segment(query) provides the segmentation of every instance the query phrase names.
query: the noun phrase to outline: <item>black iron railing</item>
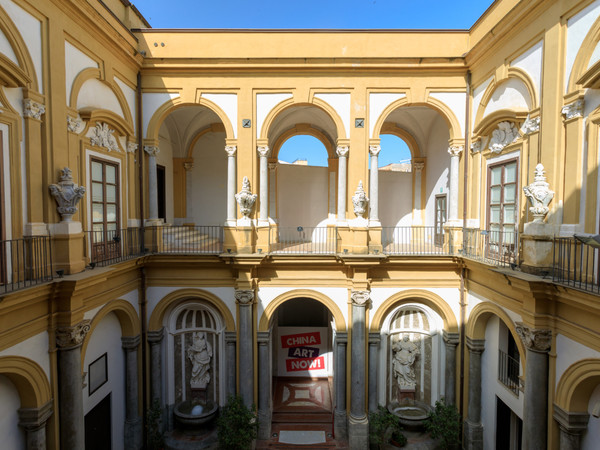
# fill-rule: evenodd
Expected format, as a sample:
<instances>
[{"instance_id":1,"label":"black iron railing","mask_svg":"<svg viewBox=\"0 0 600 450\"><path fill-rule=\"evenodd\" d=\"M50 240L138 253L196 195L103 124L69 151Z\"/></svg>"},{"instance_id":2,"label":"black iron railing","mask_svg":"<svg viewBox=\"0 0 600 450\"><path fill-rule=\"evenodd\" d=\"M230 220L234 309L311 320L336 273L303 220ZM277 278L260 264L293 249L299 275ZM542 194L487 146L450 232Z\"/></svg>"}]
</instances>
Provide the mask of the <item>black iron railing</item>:
<instances>
[{"instance_id":1,"label":"black iron railing","mask_svg":"<svg viewBox=\"0 0 600 450\"><path fill-rule=\"evenodd\" d=\"M436 227L430 226L408 226L404 227L382 227L382 239L383 253L391 255L441 255L448 254L447 237L443 230L436 232Z\"/></svg>"},{"instance_id":2,"label":"black iron railing","mask_svg":"<svg viewBox=\"0 0 600 450\"><path fill-rule=\"evenodd\" d=\"M218 254L223 252L223 226L162 226L153 229L151 251L155 253L160 253L195 254L199 253L206 254Z\"/></svg>"},{"instance_id":3,"label":"black iron railing","mask_svg":"<svg viewBox=\"0 0 600 450\"><path fill-rule=\"evenodd\" d=\"M90 264L95 265L104 266L113 264L141 256L146 252L143 247L142 228L128 228L126 229L107 231L87 231L88 242L90 254Z\"/></svg>"},{"instance_id":4,"label":"black iron railing","mask_svg":"<svg viewBox=\"0 0 600 450\"><path fill-rule=\"evenodd\" d=\"M337 250L337 229L334 227L299 227L283 227L271 228L269 235L269 252L275 254L334 254Z\"/></svg>"},{"instance_id":5,"label":"black iron railing","mask_svg":"<svg viewBox=\"0 0 600 450\"><path fill-rule=\"evenodd\" d=\"M5 293L32 286L52 280L54 275L52 263L51 244L50 236L34 236L17 239L0 241L0 291Z\"/></svg>"},{"instance_id":6,"label":"black iron railing","mask_svg":"<svg viewBox=\"0 0 600 450\"><path fill-rule=\"evenodd\" d=\"M503 351L499 349L498 358L498 380L502 383L517 396L519 395L519 382L520 362Z\"/></svg>"},{"instance_id":7,"label":"black iron railing","mask_svg":"<svg viewBox=\"0 0 600 450\"><path fill-rule=\"evenodd\" d=\"M473 229L464 229L464 245L462 251L462 255L467 258L481 261L491 265L506 266L514 265L518 264L518 252L519 248L518 233L516 230L508 231L496 231Z\"/></svg>"},{"instance_id":8,"label":"black iron railing","mask_svg":"<svg viewBox=\"0 0 600 450\"><path fill-rule=\"evenodd\" d=\"M553 281L557 283L564 284L579 289L597 294L600 293L600 249L575 238L554 238L553 263Z\"/></svg>"}]
</instances>

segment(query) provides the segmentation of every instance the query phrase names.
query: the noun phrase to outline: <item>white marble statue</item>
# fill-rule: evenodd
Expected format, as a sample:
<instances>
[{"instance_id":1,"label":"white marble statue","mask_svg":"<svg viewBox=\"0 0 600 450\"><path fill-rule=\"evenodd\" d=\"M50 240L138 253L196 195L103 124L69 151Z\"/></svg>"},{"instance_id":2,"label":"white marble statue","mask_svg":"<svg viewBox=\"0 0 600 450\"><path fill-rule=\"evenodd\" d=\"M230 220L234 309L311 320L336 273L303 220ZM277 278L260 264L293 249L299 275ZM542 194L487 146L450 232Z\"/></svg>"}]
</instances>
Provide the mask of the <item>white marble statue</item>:
<instances>
[{"instance_id":1,"label":"white marble statue","mask_svg":"<svg viewBox=\"0 0 600 450\"><path fill-rule=\"evenodd\" d=\"M400 340L393 344L392 349L394 353L393 362L393 370L398 384L401 389L414 389L416 385L416 376L414 370L414 363L417 356L420 352L418 347L415 343L411 342L408 335L405 335L402 340Z\"/></svg>"},{"instance_id":2,"label":"white marble statue","mask_svg":"<svg viewBox=\"0 0 600 450\"><path fill-rule=\"evenodd\" d=\"M211 359L213 355L211 344L206 340L206 333L202 332L194 332L192 338L192 343L187 350L187 355L192 363L192 375L190 383L192 389L206 389L211 377L209 372Z\"/></svg>"}]
</instances>

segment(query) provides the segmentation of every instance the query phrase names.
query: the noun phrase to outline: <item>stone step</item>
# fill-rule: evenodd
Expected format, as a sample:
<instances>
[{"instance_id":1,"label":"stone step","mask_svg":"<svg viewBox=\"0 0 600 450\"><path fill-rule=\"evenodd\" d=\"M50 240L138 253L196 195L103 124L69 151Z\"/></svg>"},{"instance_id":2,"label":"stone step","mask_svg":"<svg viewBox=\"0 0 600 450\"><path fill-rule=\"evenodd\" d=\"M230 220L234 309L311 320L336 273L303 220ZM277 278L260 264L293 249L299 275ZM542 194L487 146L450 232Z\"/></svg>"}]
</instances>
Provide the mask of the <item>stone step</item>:
<instances>
[{"instance_id":1,"label":"stone step","mask_svg":"<svg viewBox=\"0 0 600 450\"><path fill-rule=\"evenodd\" d=\"M272 419L272 423L315 423L332 424L332 412L309 412L311 413L303 412L273 412Z\"/></svg>"}]
</instances>

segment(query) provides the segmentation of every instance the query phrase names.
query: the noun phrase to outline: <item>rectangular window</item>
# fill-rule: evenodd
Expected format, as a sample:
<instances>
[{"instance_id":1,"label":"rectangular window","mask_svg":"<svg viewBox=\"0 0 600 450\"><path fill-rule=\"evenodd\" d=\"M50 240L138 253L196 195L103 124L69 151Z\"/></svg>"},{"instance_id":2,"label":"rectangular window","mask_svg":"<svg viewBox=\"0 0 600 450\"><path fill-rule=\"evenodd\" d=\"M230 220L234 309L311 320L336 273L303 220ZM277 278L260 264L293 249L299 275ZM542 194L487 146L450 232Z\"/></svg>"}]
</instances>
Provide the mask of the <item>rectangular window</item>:
<instances>
[{"instance_id":1,"label":"rectangular window","mask_svg":"<svg viewBox=\"0 0 600 450\"><path fill-rule=\"evenodd\" d=\"M515 159L488 167L488 203L489 207L487 216L488 226L488 255L493 258L500 257L507 260L514 257L515 253L518 208L517 207L517 181L518 167L517 160Z\"/></svg>"},{"instance_id":2,"label":"rectangular window","mask_svg":"<svg viewBox=\"0 0 600 450\"><path fill-rule=\"evenodd\" d=\"M93 260L98 261L118 257L120 253L120 219L119 170L118 164L98 159L91 159L91 197L93 244Z\"/></svg>"},{"instance_id":3,"label":"rectangular window","mask_svg":"<svg viewBox=\"0 0 600 450\"><path fill-rule=\"evenodd\" d=\"M447 197L444 193L443 195L436 195L435 200L435 246L443 246L444 240L444 224L447 219Z\"/></svg>"}]
</instances>

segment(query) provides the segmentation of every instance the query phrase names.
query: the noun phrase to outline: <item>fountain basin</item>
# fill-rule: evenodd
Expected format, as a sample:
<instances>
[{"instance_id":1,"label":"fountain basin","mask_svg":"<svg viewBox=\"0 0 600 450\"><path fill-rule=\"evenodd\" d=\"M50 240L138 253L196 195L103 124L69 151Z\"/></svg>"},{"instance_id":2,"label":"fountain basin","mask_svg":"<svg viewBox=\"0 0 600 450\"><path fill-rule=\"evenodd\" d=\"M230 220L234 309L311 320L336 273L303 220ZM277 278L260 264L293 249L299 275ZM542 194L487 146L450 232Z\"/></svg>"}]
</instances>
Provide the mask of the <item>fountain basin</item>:
<instances>
[{"instance_id":1,"label":"fountain basin","mask_svg":"<svg viewBox=\"0 0 600 450\"><path fill-rule=\"evenodd\" d=\"M216 415L218 411L218 405L214 403L202 404L203 412L199 415L194 415L190 413L195 405L188 401L184 401L177 404L174 409L174 414L176 422L184 429L190 430L202 428L202 425L209 423Z\"/></svg>"},{"instance_id":2,"label":"fountain basin","mask_svg":"<svg viewBox=\"0 0 600 450\"><path fill-rule=\"evenodd\" d=\"M408 430L419 430L423 428L424 424L428 419L429 414L432 409L430 405L417 401L415 401L410 404L405 404L393 403L388 406L388 410L393 414L399 418L399 422Z\"/></svg>"}]
</instances>

